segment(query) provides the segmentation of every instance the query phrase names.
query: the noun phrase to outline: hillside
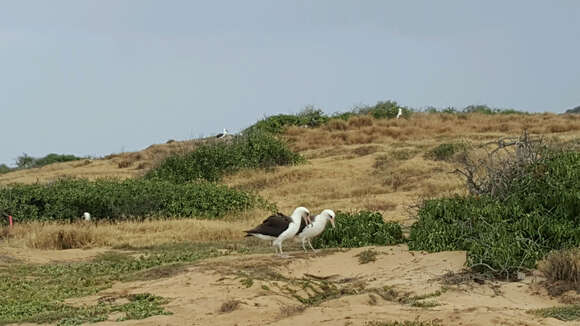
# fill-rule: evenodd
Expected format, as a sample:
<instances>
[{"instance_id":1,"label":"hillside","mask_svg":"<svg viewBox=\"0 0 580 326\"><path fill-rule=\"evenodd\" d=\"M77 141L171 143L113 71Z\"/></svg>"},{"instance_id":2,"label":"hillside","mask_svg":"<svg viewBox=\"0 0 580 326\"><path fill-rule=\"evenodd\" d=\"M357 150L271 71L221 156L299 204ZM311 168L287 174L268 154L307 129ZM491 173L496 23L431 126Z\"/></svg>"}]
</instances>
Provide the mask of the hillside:
<instances>
[{"instance_id":1,"label":"hillside","mask_svg":"<svg viewBox=\"0 0 580 326\"><path fill-rule=\"evenodd\" d=\"M88 264L94 259L101 264L89 269L98 279L90 290L65 302L76 307L116 304L129 305L133 294L150 293L168 300L163 306L170 315L158 312L154 303L138 308L144 311L155 310L154 316L143 320L128 320L124 324L146 325L207 324L223 325L294 324L349 325L391 325L388 321L426 321L407 325L569 325L562 321L530 314L528 310L548 308L580 299L573 290L554 298L540 283L545 280L539 271L530 271L521 282L504 282L484 276L462 273L467 254L461 250L433 253L409 251L406 245L324 250L317 254L303 254L298 244L284 243L294 258L286 260L271 256L273 251L266 242L244 239L243 231L262 221L269 212L263 208L255 208L217 220L195 219L133 221L113 223L17 223L0 245L0 276L18 263L27 264L29 269L39 268L45 274L23 274L23 279L34 279L38 275L47 278L49 284L70 282L72 288L91 282L76 280L58 267L46 269L42 266L62 266L66 263ZM275 204L280 211L289 212L297 206L305 206L316 213L326 208L341 211L371 210L381 212L386 220L401 222L405 228L415 221L415 206L421 199L467 193L465 180L450 172L461 166L461 150L436 152L440 149L473 148L506 136L519 136L524 129L550 143L580 148L580 117L576 115L507 115L418 113L407 119L374 119L367 116L355 116L346 121L334 120L318 128L289 127L281 136L308 161L304 164L266 169L248 169L226 176L223 182L230 186L255 193ZM172 153L189 151L201 143L221 140L207 139L153 145L139 152L114 154L101 159L53 164L37 169L22 170L0 175L0 185L15 183L44 183L65 176L94 179L102 177L134 178L141 175ZM110 310L103 320L88 314L103 325L116 324L122 313ZM375 260L363 262L360 255L373 251ZM64 240L74 249L56 251ZM138 259L152 253L158 256L152 261ZM137 268L137 274L127 274L131 268ZM141 270L138 264L154 267ZM83 270L81 265L70 270Z\"/></svg>"}]
</instances>

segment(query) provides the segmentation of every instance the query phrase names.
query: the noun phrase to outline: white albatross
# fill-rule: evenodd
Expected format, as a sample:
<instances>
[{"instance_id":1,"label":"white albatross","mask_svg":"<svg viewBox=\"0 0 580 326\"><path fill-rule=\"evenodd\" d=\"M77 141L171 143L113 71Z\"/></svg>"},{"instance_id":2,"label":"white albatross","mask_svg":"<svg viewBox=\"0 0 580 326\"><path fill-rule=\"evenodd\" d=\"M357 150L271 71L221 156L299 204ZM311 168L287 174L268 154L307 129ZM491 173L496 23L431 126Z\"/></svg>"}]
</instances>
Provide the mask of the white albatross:
<instances>
[{"instance_id":1,"label":"white albatross","mask_svg":"<svg viewBox=\"0 0 580 326\"><path fill-rule=\"evenodd\" d=\"M306 241L308 243L313 252L317 252L313 247L310 240L316 237L322 233L325 229L328 221L330 221L333 228L335 227L335 212L329 209L325 209L318 215L313 219L312 223L308 225L296 235L295 241L301 241L304 251L307 252L305 245Z\"/></svg>"},{"instance_id":2,"label":"white albatross","mask_svg":"<svg viewBox=\"0 0 580 326\"><path fill-rule=\"evenodd\" d=\"M265 240L273 240L272 245L276 247L276 252L277 254L279 249L279 255L285 258L290 256L284 255L282 249L282 242L287 239L293 238L300 230L306 227L306 225L310 223L310 211L304 207L297 207L289 217L279 213L270 216L264 220L261 224L250 230L246 231L246 237L253 236Z\"/></svg>"},{"instance_id":3,"label":"white albatross","mask_svg":"<svg viewBox=\"0 0 580 326\"><path fill-rule=\"evenodd\" d=\"M396 117L398 120L403 113L402 110L402 108L399 108L398 111L398 113Z\"/></svg>"}]
</instances>

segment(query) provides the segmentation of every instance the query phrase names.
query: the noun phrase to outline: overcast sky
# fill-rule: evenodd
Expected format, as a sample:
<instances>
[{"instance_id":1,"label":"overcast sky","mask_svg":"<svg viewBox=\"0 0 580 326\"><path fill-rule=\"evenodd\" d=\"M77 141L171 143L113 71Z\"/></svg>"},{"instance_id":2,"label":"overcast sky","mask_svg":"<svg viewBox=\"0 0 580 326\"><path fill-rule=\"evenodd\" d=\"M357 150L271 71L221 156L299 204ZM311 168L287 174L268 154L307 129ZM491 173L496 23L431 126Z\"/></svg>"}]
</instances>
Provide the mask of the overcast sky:
<instances>
[{"instance_id":1,"label":"overcast sky","mask_svg":"<svg viewBox=\"0 0 580 326\"><path fill-rule=\"evenodd\" d=\"M59 1L0 0L0 163L14 164L16 158L24 153L37 157L52 153L100 156L116 152L140 150L152 144L214 134L225 128L237 131L268 115L299 112L305 105L314 105L328 112L343 111L360 104L370 104L389 99L414 108L455 106L461 108L470 104L487 104L494 107L514 108L536 112L561 112L580 104L580 0L467 1L341 1L337 0L317 1L209 1L81 0Z\"/></svg>"}]
</instances>

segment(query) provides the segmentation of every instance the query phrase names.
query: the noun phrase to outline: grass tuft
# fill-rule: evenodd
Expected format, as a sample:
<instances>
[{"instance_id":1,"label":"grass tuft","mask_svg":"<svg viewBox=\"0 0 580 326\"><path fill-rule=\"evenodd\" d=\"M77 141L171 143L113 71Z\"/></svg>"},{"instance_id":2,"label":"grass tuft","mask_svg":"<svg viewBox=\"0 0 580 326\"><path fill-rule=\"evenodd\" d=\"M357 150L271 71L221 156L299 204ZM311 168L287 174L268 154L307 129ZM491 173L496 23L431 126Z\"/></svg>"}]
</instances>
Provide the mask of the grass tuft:
<instances>
[{"instance_id":1,"label":"grass tuft","mask_svg":"<svg viewBox=\"0 0 580 326\"><path fill-rule=\"evenodd\" d=\"M555 307L533 310L529 312L545 318L555 318L564 321L569 321L580 320L580 305L568 305L566 306Z\"/></svg>"},{"instance_id":2,"label":"grass tuft","mask_svg":"<svg viewBox=\"0 0 580 326\"><path fill-rule=\"evenodd\" d=\"M231 299L223 303L219 309L219 312L222 313L228 313L233 311L237 309L239 306L241 302L238 300Z\"/></svg>"},{"instance_id":3,"label":"grass tuft","mask_svg":"<svg viewBox=\"0 0 580 326\"><path fill-rule=\"evenodd\" d=\"M363 251L355 256L359 257L358 258L360 264L367 264L367 263L376 261L377 252L371 249L370 249Z\"/></svg>"}]
</instances>

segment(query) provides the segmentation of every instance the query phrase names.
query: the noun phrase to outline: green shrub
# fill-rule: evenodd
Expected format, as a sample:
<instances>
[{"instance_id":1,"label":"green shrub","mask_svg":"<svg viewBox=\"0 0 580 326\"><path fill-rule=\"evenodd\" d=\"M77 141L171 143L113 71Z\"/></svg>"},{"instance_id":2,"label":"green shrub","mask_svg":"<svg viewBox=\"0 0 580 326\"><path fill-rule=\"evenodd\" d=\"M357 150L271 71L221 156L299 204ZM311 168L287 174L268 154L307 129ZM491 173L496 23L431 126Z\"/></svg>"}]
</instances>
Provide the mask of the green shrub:
<instances>
[{"instance_id":1,"label":"green shrub","mask_svg":"<svg viewBox=\"0 0 580 326\"><path fill-rule=\"evenodd\" d=\"M443 160L447 161L451 159L455 153L459 152L465 149L466 145L462 143L444 143L437 146L425 154L425 157L429 158L433 160Z\"/></svg>"},{"instance_id":2,"label":"green shrub","mask_svg":"<svg viewBox=\"0 0 580 326\"><path fill-rule=\"evenodd\" d=\"M336 228L329 227L317 238L313 241L313 245L320 248L339 247L347 248L374 245L392 245L404 242L401 226L397 223L391 222L385 222L381 214L377 212L362 211L357 213L350 213L338 212L335 222Z\"/></svg>"},{"instance_id":3,"label":"green shrub","mask_svg":"<svg viewBox=\"0 0 580 326\"><path fill-rule=\"evenodd\" d=\"M218 181L225 175L235 172L243 168L268 168L281 165L289 165L299 163L304 160L300 155L291 151L284 142L267 133L259 131L250 131L243 136L234 138L232 142L219 142L200 146L195 151L182 155L176 155L168 157L157 167L147 173L145 178L154 179L162 179L178 183L182 183L201 179L213 182Z\"/></svg>"},{"instance_id":4,"label":"green shrub","mask_svg":"<svg viewBox=\"0 0 580 326\"><path fill-rule=\"evenodd\" d=\"M364 107L357 109L356 114L367 114L372 116L376 119L391 119L396 117L398 113L399 108L402 109L402 113L403 117L408 118L412 112L408 108L400 106L394 101L389 101L383 102L379 101L375 106L370 106Z\"/></svg>"},{"instance_id":5,"label":"green shrub","mask_svg":"<svg viewBox=\"0 0 580 326\"><path fill-rule=\"evenodd\" d=\"M418 221L412 226L409 247L413 250L441 251L448 250L466 250L468 254L468 264L479 271L489 271L509 277L522 268L533 268L537 260L543 258L550 250L580 246L580 153L575 152L546 153L541 160L525 168L527 172L510 181L502 197L489 195L446 198L429 200L423 203L418 212Z\"/></svg>"},{"instance_id":6,"label":"green shrub","mask_svg":"<svg viewBox=\"0 0 580 326\"><path fill-rule=\"evenodd\" d=\"M72 155L58 154L52 153L50 154L49 154L44 157L36 159L34 166L35 167L40 167L51 164L61 162L65 162L79 160L83 159L83 158Z\"/></svg>"},{"instance_id":7,"label":"green shrub","mask_svg":"<svg viewBox=\"0 0 580 326\"><path fill-rule=\"evenodd\" d=\"M21 169L28 168L38 168L47 165L60 162L65 162L79 160L83 158L77 157L73 155L59 154L52 153L40 158L36 158L29 156L25 154L17 158L17 167Z\"/></svg>"},{"instance_id":8,"label":"green shrub","mask_svg":"<svg viewBox=\"0 0 580 326\"><path fill-rule=\"evenodd\" d=\"M0 164L0 174L11 172L13 169L4 164Z\"/></svg>"},{"instance_id":9,"label":"green shrub","mask_svg":"<svg viewBox=\"0 0 580 326\"><path fill-rule=\"evenodd\" d=\"M41 220L47 221L58 220L71 220L80 218L83 212L90 212L92 216L102 219L122 219L151 216L176 217L197 217L216 218L232 211L238 211L249 208L258 203L258 198L247 193L229 188L227 186L204 182L177 184L164 180L130 179L121 181L113 179L104 179L93 181L82 179L63 179L47 184L13 185L0 188L0 203L4 212L13 215L16 221Z\"/></svg>"},{"instance_id":10,"label":"green shrub","mask_svg":"<svg viewBox=\"0 0 580 326\"><path fill-rule=\"evenodd\" d=\"M407 119L413 112L408 108L400 106L395 101L387 101L385 102L379 102L373 106L367 106L357 107L348 112L335 113L329 116L324 114L323 111L310 106L306 108L301 112L295 115L289 114L281 114L267 117L246 129L244 132L253 131L257 130L276 134L284 132L289 126L310 127L318 127L327 123L332 119L338 119L346 121L354 116L361 115L369 115L377 119L394 118L397 116L400 107L402 110L402 116Z\"/></svg>"},{"instance_id":11,"label":"green shrub","mask_svg":"<svg viewBox=\"0 0 580 326\"><path fill-rule=\"evenodd\" d=\"M309 106L296 115L288 114L282 114L271 116L259 121L255 124L245 130L245 132L254 131L260 131L272 133L281 133L288 127L293 126L316 127L320 126L328 121L329 117L324 114L321 110Z\"/></svg>"}]
</instances>

